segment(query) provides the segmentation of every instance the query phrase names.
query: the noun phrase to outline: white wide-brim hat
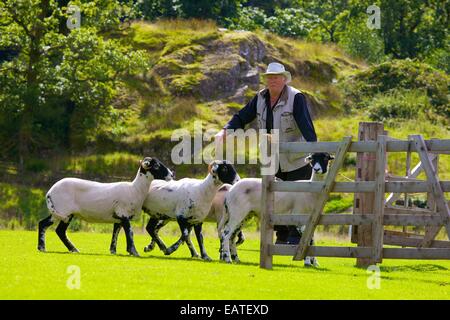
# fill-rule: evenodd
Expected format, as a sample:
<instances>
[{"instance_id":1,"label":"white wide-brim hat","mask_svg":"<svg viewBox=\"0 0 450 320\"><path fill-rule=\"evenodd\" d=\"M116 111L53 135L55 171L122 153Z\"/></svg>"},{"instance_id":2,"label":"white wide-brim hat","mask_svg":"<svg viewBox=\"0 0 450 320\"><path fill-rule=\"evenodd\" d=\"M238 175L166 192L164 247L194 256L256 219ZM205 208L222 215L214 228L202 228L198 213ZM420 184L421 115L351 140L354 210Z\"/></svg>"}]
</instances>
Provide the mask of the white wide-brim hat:
<instances>
[{"instance_id":1,"label":"white wide-brim hat","mask_svg":"<svg viewBox=\"0 0 450 320\"><path fill-rule=\"evenodd\" d=\"M286 71L284 65L281 64L276 62L274 62L269 64L266 71L262 76L273 75L284 75L288 83L292 80L291 73L288 71Z\"/></svg>"}]
</instances>

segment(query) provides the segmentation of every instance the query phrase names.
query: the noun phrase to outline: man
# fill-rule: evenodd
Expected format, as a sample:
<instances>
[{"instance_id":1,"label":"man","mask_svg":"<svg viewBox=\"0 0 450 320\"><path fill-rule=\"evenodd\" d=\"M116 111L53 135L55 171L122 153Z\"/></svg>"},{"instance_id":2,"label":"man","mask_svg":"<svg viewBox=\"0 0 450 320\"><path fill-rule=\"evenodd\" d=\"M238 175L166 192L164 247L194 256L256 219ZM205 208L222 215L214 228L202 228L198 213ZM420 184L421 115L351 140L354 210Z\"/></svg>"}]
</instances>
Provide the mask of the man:
<instances>
[{"instance_id":1,"label":"man","mask_svg":"<svg viewBox=\"0 0 450 320\"><path fill-rule=\"evenodd\" d=\"M267 87L257 93L253 99L242 109L238 113L234 114L232 118L220 132L216 135L216 139L225 139L227 129L244 129L247 124L252 122L256 117L259 129L267 129L268 134L273 129L279 129L280 138L280 142L306 141L311 142L316 142L317 138L313 124L308 110L306 98L299 90L287 85L291 80L291 75L282 64L275 62L269 64L267 69L263 76L266 81ZM282 180L289 181L310 179L312 173L312 169L305 160L306 155L298 154L280 154L279 161L279 169L275 176ZM300 234L295 226L275 226L277 238L276 244L298 244L300 239Z\"/></svg>"}]
</instances>

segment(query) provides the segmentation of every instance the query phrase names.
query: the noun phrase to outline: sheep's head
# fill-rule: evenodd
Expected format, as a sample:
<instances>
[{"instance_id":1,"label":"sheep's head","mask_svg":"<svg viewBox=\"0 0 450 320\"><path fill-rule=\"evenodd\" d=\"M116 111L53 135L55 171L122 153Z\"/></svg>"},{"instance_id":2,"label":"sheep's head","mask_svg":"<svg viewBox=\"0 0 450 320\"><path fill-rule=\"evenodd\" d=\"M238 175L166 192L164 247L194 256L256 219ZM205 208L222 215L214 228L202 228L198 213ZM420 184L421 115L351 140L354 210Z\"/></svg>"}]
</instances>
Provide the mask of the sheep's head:
<instances>
[{"instance_id":1,"label":"sheep's head","mask_svg":"<svg viewBox=\"0 0 450 320\"><path fill-rule=\"evenodd\" d=\"M310 155L305 159L309 162L315 173L320 174L326 174L329 162L329 161L334 159L334 157L327 153L315 153Z\"/></svg>"},{"instance_id":2,"label":"sheep's head","mask_svg":"<svg viewBox=\"0 0 450 320\"><path fill-rule=\"evenodd\" d=\"M211 174L214 180L218 183L224 183L233 184L241 179L238 174L232 164L231 164L225 160L214 160L209 164L208 169L209 174Z\"/></svg>"},{"instance_id":3,"label":"sheep's head","mask_svg":"<svg viewBox=\"0 0 450 320\"><path fill-rule=\"evenodd\" d=\"M154 177L152 178L157 179L169 181L174 179L174 173L169 169L160 161L156 158L147 157L140 161L140 173L147 175L149 173Z\"/></svg>"}]
</instances>

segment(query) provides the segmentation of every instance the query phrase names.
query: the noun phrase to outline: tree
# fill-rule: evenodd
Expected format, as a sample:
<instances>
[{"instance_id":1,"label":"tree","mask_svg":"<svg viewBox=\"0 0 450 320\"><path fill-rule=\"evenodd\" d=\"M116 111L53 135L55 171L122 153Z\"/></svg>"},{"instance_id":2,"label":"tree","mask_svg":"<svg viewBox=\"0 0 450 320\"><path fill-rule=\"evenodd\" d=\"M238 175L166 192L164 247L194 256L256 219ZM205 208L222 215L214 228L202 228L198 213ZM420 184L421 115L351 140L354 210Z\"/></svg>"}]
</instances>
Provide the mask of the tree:
<instances>
[{"instance_id":1,"label":"tree","mask_svg":"<svg viewBox=\"0 0 450 320\"><path fill-rule=\"evenodd\" d=\"M321 36L323 41L338 42L337 33L344 28L350 17L351 10L350 1L348 0L315 0L313 1L299 0L298 5L308 12L315 15L320 18L317 31Z\"/></svg>"},{"instance_id":2,"label":"tree","mask_svg":"<svg viewBox=\"0 0 450 320\"><path fill-rule=\"evenodd\" d=\"M444 47L448 32L450 9L449 2L445 0L431 0L427 1L419 0L381 0L382 24L382 31L385 47L385 54L391 54L396 58L404 58L408 57L412 58L425 55L434 49Z\"/></svg>"},{"instance_id":3,"label":"tree","mask_svg":"<svg viewBox=\"0 0 450 320\"><path fill-rule=\"evenodd\" d=\"M105 38L107 33L117 29L126 7L115 1L98 0L85 3L74 1L70 3L78 6L83 14L81 27L73 30L63 30L61 20L66 21L71 16L66 7L60 7L57 2L50 0L29 0L17 1L7 0L0 3L0 49L13 48L19 52L15 58L0 63L0 143L6 147L2 152L19 156L21 164L31 155L38 155L44 150L62 146L82 147L103 121L107 121L112 111L111 102L123 75L135 73L145 67L147 61L143 52L130 50L117 40Z\"/></svg>"}]
</instances>

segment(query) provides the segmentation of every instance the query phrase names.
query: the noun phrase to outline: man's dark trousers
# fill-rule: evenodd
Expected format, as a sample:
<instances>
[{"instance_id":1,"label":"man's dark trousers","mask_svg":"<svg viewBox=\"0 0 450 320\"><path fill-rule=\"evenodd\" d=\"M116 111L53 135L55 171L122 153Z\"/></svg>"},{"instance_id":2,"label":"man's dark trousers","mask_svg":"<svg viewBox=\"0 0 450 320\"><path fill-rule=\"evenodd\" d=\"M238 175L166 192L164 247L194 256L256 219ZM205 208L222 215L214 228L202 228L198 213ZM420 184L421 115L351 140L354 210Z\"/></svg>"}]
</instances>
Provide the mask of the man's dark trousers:
<instances>
[{"instance_id":1,"label":"man's dark trousers","mask_svg":"<svg viewBox=\"0 0 450 320\"><path fill-rule=\"evenodd\" d=\"M276 243L281 244L298 244L300 240L301 235L298 230L296 226L285 226L277 225L273 227L276 232ZM280 168L275 176L280 179L284 181L307 180L311 179L312 171L312 167L308 164L296 170L288 172L281 172Z\"/></svg>"}]
</instances>

